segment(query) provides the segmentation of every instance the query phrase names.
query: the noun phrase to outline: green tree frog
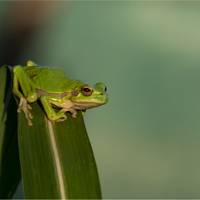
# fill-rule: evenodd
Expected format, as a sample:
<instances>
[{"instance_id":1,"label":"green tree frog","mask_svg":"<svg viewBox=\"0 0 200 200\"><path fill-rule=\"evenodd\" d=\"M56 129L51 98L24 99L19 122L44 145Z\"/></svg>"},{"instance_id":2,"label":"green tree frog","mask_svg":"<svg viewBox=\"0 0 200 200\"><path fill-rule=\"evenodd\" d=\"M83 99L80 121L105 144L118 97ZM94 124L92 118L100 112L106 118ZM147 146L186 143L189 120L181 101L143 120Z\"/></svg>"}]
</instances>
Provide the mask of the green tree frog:
<instances>
[{"instance_id":1,"label":"green tree frog","mask_svg":"<svg viewBox=\"0 0 200 200\"><path fill-rule=\"evenodd\" d=\"M39 66L32 61L28 61L25 67L19 66L21 65L14 66L13 71L14 76L13 85L13 94L20 99L19 105L17 111L19 114L23 110L29 126L33 125L31 121L33 117L29 110L32 108L28 103L36 102L38 98L40 100L44 108L46 114L49 120L59 122L66 120L68 118L64 113L68 111L72 113L72 117L75 118L77 113L76 110L81 110L84 115L85 110L105 104L108 102L108 99L106 91L106 87L103 83L99 83L93 84L74 79L66 74L66 72L60 68L53 67ZM56 114L55 110L51 107L55 107L62 108Z\"/></svg>"}]
</instances>

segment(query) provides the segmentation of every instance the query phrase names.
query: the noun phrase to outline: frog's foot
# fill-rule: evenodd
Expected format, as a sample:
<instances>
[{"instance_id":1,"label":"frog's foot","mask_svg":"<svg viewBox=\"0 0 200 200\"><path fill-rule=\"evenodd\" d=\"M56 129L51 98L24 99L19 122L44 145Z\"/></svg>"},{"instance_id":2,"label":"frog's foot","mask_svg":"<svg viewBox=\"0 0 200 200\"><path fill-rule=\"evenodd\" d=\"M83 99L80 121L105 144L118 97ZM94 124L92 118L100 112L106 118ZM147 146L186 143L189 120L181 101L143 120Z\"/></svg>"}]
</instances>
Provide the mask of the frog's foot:
<instances>
[{"instance_id":1,"label":"frog's foot","mask_svg":"<svg viewBox=\"0 0 200 200\"><path fill-rule=\"evenodd\" d=\"M67 117L63 112L63 110L61 110L57 113L55 114L57 115L51 116L48 118L52 121L61 122L66 120L67 118Z\"/></svg>"},{"instance_id":2,"label":"frog's foot","mask_svg":"<svg viewBox=\"0 0 200 200\"><path fill-rule=\"evenodd\" d=\"M66 120L67 118L67 117L63 112L63 116L56 120L56 122L62 122Z\"/></svg>"},{"instance_id":3,"label":"frog's foot","mask_svg":"<svg viewBox=\"0 0 200 200\"><path fill-rule=\"evenodd\" d=\"M28 125L31 126L33 125L30 119L34 118L33 117L29 110L30 108L31 110L31 106L27 103L27 101L23 96L22 98L21 96L20 101L17 111L19 113L20 113L22 109L28 122Z\"/></svg>"},{"instance_id":4,"label":"frog's foot","mask_svg":"<svg viewBox=\"0 0 200 200\"><path fill-rule=\"evenodd\" d=\"M68 111L72 113L72 118L76 118L77 112L75 109L63 109L63 113L64 113Z\"/></svg>"}]
</instances>

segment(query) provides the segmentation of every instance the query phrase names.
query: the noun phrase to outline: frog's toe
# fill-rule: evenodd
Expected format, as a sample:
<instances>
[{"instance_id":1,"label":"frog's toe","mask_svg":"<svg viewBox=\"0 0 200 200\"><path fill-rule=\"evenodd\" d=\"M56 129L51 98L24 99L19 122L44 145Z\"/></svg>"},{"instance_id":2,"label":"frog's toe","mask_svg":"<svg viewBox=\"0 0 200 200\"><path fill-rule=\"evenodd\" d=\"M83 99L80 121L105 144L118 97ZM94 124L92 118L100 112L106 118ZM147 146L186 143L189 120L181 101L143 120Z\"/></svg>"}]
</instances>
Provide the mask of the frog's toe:
<instances>
[{"instance_id":1,"label":"frog's toe","mask_svg":"<svg viewBox=\"0 0 200 200\"><path fill-rule=\"evenodd\" d=\"M33 118L33 117L31 113L27 110L25 111L24 111L26 119L27 119L29 125L30 122L31 124L31 120L29 120Z\"/></svg>"},{"instance_id":2,"label":"frog's toe","mask_svg":"<svg viewBox=\"0 0 200 200\"><path fill-rule=\"evenodd\" d=\"M32 117L29 117L33 115L29 114L31 113L25 112L25 116L28 122L28 125L31 126L33 125L30 119Z\"/></svg>"},{"instance_id":3,"label":"frog's toe","mask_svg":"<svg viewBox=\"0 0 200 200\"><path fill-rule=\"evenodd\" d=\"M66 120L67 118L66 114L65 116L63 116L56 120L56 122L61 122Z\"/></svg>"},{"instance_id":4,"label":"frog's toe","mask_svg":"<svg viewBox=\"0 0 200 200\"><path fill-rule=\"evenodd\" d=\"M61 122L67 120L63 118L61 118L55 121L58 122L56 123Z\"/></svg>"},{"instance_id":5,"label":"frog's toe","mask_svg":"<svg viewBox=\"0 0 200 200\"><path fill-rule=\"evenodd\" d=\"M27 105L29 110L33 109L32 108L28 103Z\"/></svg>"},{"instance_id":6,"label":"frog's toe","mask_svg":"<svg viewBox=\"0 0 200 200\"><path fill-rule=\"evenodd\" d=\"M72 118L76 118L77 113L73 113L72 116Z\"/></svg>"},{"instance_id":7,"label":"frog's toe","mask_svg":"<svg viewBox=\"0 0 200 200\"><path fill-rule=\"evenodd\" d=\"M33 124L29 119L28 124L29 126L33 126Z\"/></svg>"},{"instance_id":8,"label":"frog's toe","mask_svg":"<svg viewBox=\"0 0 200 200\"><path fill-rule=\"evenodd\" d=\"M65 121L67 119L66 115L65 117L61 117L59 120L61 123L61 121Z\"/></svg>"},{"instance_id":9,"label":"frog's toe","mask_svg":"<svg viewBox=\"0 0 200 200\"><path fill-rule=\"evenodd\" d=\"M31 113L29 111L29 118L32 119L33 119L33 117Z\"/></svg>"},{"instance_id":10,"label":"frog's toe","mask_svg":"<svg viewBox=\"0 0 200 200\"><path fill-rule=\"evenodd\" d=\"M21 108L18 108L17 111L19 113L21 113Z\"/></svg>"},{"instance_id":11,"label":"frog's toe","mask_svg":"<svg viewBox=\"0 0 200 200\"><path fill-rule=\"evenodd\" d=\"M78 111L71 109L73 110L69 110L72 114L72 118L76 118L77 112Z\"/></svg>"}]
</instances>

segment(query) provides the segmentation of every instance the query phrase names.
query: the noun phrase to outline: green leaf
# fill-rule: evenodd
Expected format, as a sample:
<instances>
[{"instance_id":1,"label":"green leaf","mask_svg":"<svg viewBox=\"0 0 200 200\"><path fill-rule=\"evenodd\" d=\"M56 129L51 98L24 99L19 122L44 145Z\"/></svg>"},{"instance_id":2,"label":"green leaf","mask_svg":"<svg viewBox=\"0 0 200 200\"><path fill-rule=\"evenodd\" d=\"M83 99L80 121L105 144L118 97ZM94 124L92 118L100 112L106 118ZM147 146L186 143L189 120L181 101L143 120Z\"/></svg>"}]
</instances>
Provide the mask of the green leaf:
<instances>
[{"instance_id":1,"label":"green leaf","mask_svg":"<svg viewBox=\"0 0 200 200\"><path fill-rule=\"evenodd\" d=\"M99 179L97 169L92 150L83 120L81 112L78 112L77 118L72 118L70 113L66 113L68 118L65 122L53 123L46 118L41 105L36 102L31 105L32 109L31 112L33 116L32 123L33 121L33 126L29 127L26 119L23 112L18 115L18 134L20 158L22 172L22 176L25 198L50 199L64 199L68 198L73 199L101 199L101 193Z\"/></svg>"},{"instance_id":2,"label":"green leaf","mask_svg":"<svg viewBox=\"0 0 200 200\"><path fill-rule=\"evenodd\" d=\"M19 158L18 144L17 135L17 115L16 110L17 108L16 103L12 95L12 88L11 86L12 74L9 66L2 66L0 69L0 78L1 82L0 89L0 142L0 198L3 199L8 198L12 198L21 179L21 174Z\"/></svg>"}]
</instances>

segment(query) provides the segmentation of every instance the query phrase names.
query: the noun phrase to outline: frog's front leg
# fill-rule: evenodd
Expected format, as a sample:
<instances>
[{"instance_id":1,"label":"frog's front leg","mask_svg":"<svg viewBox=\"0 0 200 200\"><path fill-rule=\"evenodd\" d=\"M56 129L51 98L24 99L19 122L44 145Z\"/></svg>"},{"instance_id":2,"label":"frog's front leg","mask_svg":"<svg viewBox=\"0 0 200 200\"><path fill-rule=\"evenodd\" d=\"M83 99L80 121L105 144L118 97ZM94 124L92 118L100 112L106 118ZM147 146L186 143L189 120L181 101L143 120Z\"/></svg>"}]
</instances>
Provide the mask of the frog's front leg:
<instances>
[{"instance_id":1,"label":"frog's front leg","mask_svg":"<svg viewBox=\"0 0 200 200\"><path fill-rule=\"evenodd\" d=\"M61 109L57 114L54 110L51 105L52 104L58 106L56 107L61 107L65 104L64 100L59 97L55 96L47 95L42 95L40 98L41 101L46 113L48 118L52 121L61 122L61 121L65 121L67 118L67 117L64 113L66 109Z\"/></svg>"},{"instance_id":2,"label":"frog's front leg","mask_svg":"<svg viewBox=\"0 0 200 200\"><path fill-rule=\"evenodd\" d=\"M30 105L27 102L27 101L31 103L37 100L37 93L34 85L25 72L21 66L15 66L13 69L14 78L13 81L13 94L19 98L20 100L17 111L19 113L23 110L25 114L25 116L28 122L29 126L33 125L32 124L31 120L33 117L30 112L29 109L31 109ZM20 92L19 87L20 86L22 93Z\"/></svg>"}]
</instances>

